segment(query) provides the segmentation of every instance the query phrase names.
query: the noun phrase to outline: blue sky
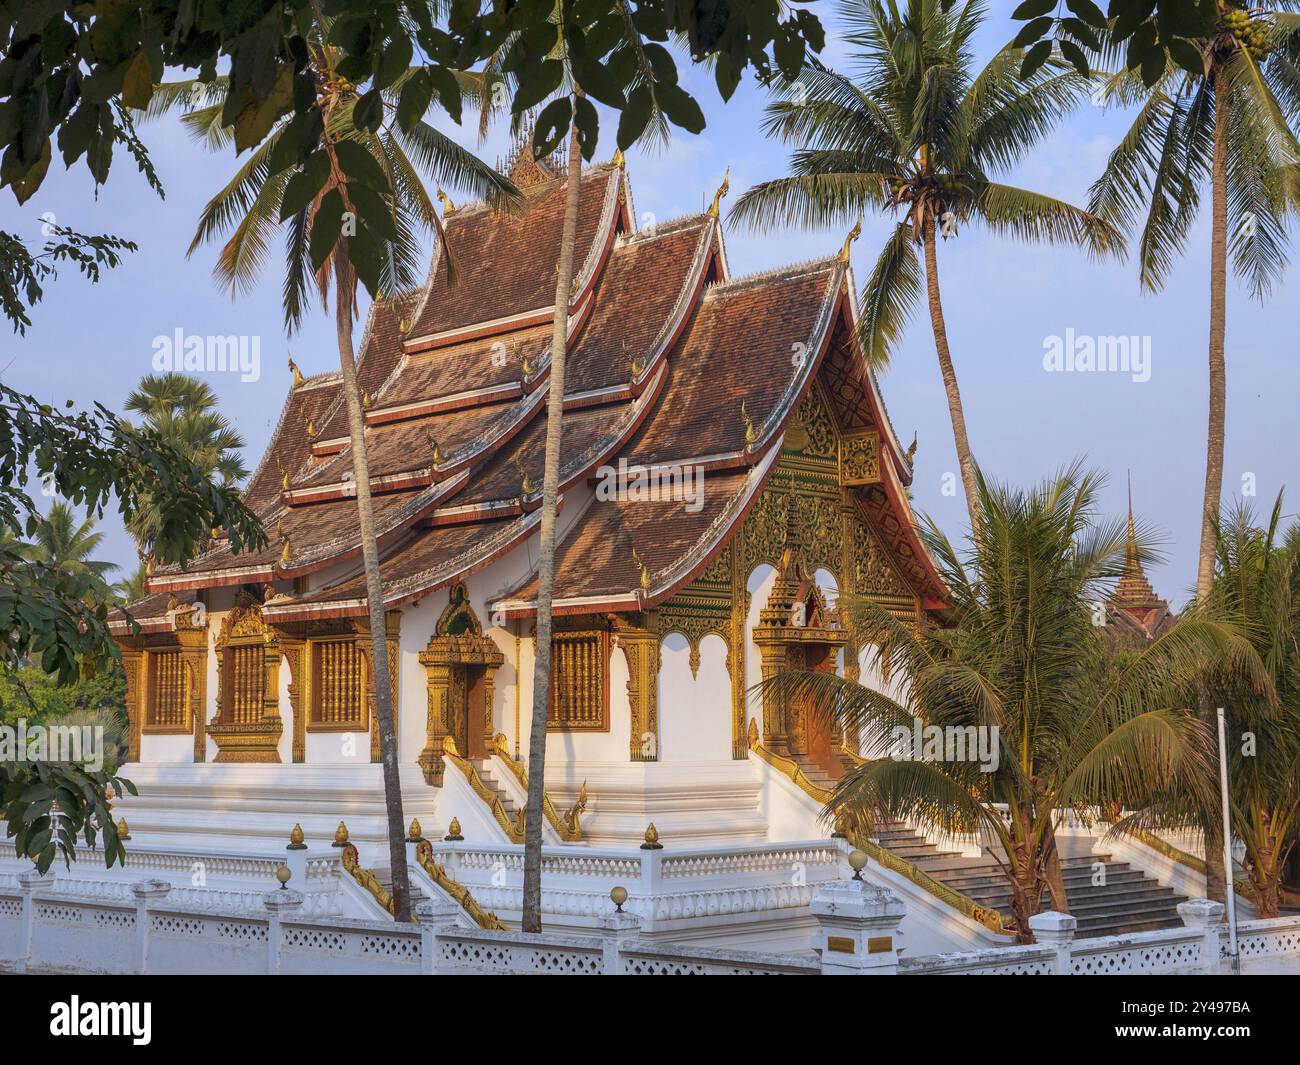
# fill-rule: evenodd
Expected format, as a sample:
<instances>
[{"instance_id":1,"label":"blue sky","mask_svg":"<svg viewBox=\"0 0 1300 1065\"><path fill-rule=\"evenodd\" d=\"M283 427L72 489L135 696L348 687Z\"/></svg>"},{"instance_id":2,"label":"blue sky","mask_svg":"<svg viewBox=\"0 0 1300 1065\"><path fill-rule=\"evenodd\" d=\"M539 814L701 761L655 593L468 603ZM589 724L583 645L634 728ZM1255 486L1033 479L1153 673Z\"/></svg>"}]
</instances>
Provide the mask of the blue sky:
<instances>
[{"instance_id":1,"label":"blue sky","mask_svg":"<svg viewBox=\"0 0 1300 1065\"><path fill-rule=\"evenodd\" d=\"M1104 502L1116 515L1123 512L1125 472L1131 469L1136 510L1160 531L1165 562L1148 569L1158 592L1180 605L1194 581L1205 448L1208 242L1202 225L1163 293L1144 297L1132 262L1096 264L1074 250L1024 247L969 228L940 246L940 272L949 333L976 459L998 479L1028 484L1079 455L1111 475ZM83 232L111 232L137 241L141 250L93 286L68 270L48 288L27 335L0 338L0 380L52 402L120 404L141 376L151 371L153 337L175 333L259 336L263 361L259 381L206 374L248 445L246 463L253 468L275 424L290 379L284 364L289 349L306 374L338 367L331 319L319 310L291 341L283 336L275 255L257 291L233 299L211 277L215 246L185 255L199 211L237 166L232 153L211 154L170 120L141 129L167 193L162 201L146 185L126 153L118 151L109 183L97 195L82 163L65 173L55 164L38 195L19 209L7 191L0 199L0 227L39 242L42 213ZM1300 463L1295 409L1299 379L1297 314L1300 283L1293 269L1266 305L1253 302L1235 281L1229 289L1226 496L1239 495L1246 476L1254 476L1257 509L1266 510L1283 484L1300 492ZM705 109L709 127L698 138L678 133L664 150L628 154L637 210L662 220L701 208L730 166L732 194L784 172L788 149L758 132L765 96L749 81L724 106L705 72L689 71L686 81ZM915 504L955 536L965 523L962 499L941 494L945 474L958 468L927 317L920 307L881 386L894 424L905 443L918 433ZM1127 123L1125 115L1084 105L1007 180L1081 204ZM1123 374L1047 373L1043 368L1044 339L1071 329L1078 335L1150 335L1151 379L1140 383ZM828 254L841 244L847 225L823 232L786 231L762 236L729 229L727 239L731 271L739 275ZM1012 0L994 0L978 46L982 61L1013 35ZM852 259L859 281L865 278L891 223L878 216L866 219ZM115 516L108 517L104 556L130 569L135 552ZM850 70L828 4L813 4L831 31L823 58L833 67ZM478 150L489 161L504 153L508 138L500 128ZM602 123L602 159L612 153L612 123ZM445 125L473 146L476 132Z\"/></svg>"}]
</instances>

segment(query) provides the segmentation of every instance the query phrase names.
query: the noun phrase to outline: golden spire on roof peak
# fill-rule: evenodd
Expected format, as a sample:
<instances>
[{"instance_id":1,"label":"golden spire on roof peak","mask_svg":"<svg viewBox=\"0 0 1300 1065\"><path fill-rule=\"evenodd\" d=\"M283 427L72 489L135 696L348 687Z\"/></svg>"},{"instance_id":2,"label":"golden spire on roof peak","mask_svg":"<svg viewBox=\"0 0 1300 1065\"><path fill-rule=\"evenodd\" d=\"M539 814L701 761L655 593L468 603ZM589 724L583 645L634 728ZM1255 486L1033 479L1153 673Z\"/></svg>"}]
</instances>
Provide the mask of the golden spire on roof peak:
<instances>
[{"instance_id":1,"label":"golden spire on roof peak","mask_svg":"<svg viewBox=\"0 0 1300 1065\"><path fill-rule=\"evenodd\" d=\"M710 218L717 219L720 215L720 204L722 199L726 197L729 192L729 165L724 174L723 181L714 194L713 200L707 213Z\"/></svg>"},{"instance_id":2,"label":"golden spire on roof peak","mask_svg":"<svg viewBox=\"0 0 1300 1065\"><path fill-rule=\"evenodd\" d=\"M455 205L451 199L438 184L436 187L436 195L442 206L444 215L452 213L455 209Z\"/></svg>"},{"instance_id":3,"label":"golden spire on roof peak","mask_svg":"<svg viewBox=\"0 0 1300 1065\"><path fill-rule=\"evenodd\" d=\"M287 365L293 376L293 386L297 387L303 384L304 378L290 352L287 359Z\"/></svg>"},{"instance_id":4,"label":"golden spire on roof peak","mask_svg":"<svg viewBox=\"0 0 1300 1065\"><path fill-rule=\"evenodd\" d=\"M851 245L861 235L861 217L859 217L852 228L847 235L838 257L840 262L847 264L849 262Z\"/></svg>"},{"instance_id":5,"label":"golden spire on roof peak","mask_svg":"<svg viewBox=\"0 0 1300 1065\"><path fill-rule=\"evenodd\" d=\"M616 149L613 159L614 165L620 170L625 169L626 163L624 154L622 149Z\"/></svg>"}]
</instances>

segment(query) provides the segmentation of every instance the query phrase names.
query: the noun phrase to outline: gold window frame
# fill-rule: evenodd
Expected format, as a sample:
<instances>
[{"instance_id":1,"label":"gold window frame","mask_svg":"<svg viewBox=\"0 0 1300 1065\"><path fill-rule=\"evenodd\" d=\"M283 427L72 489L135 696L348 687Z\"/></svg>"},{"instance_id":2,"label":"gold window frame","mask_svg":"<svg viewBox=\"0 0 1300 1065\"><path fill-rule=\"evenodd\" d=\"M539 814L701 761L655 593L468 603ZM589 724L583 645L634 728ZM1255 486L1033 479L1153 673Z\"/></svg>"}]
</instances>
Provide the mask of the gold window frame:
<instances>
[{"instance_id":1,"label":"gold window frame","mask_svg":"<svg viewBox=\"0 0 1300 1065\"><path fill-rule=\"evenodd\" d=\"M594 733L610 731L610 676L609 663L611 643L609 632L604 629L553 632L549 693L547 705L547 730L558 733L573 732ZM556 717L557 691L561 685L565 686L570 704L583 688L587 688L585 702L598 708L599 720L561 720ZM576 663L573 654L565 649L565 645L575 645L594 642L595 653Z\"/></svg>"}]
</instances>

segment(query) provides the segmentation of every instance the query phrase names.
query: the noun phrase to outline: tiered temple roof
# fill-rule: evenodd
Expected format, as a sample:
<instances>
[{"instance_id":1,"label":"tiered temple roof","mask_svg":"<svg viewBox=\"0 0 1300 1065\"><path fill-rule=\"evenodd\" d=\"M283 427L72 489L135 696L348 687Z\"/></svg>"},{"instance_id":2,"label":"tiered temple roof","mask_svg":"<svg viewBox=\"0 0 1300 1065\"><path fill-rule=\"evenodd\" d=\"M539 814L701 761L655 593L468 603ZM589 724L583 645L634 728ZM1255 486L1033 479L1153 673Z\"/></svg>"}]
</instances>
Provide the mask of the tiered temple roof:
<instances>
[{"instance_id":1,"label":"tiered temple roof","mask_svg":"<svg viewBox=\"0 0 1300 1065\"><path fill-rule=\"evenodd\" d=\"M778 457L794 411L817 377L842 430L878 429L882 454L880 482L858 488L866 513L925 609L940 609L947 594L917 536L906 492L912 471L853 337L853 292L846 254L744 278L730 278L717 208L637 232L630 183L620 162L584 170L571 304L560 491L563 516L555 596L559 612L636 611L662 602L705 568L755 502ZM566 178L541 172L525 193L525 206L506 212L479 205L448 210L444 220L455 280L440 249L423 289L372 305L358 354L386 607L401 606L491 564L533 534L540 514L554 291ZM245 495L272 537L267 549L235 556L220 540L187 567L158 568L149 581L154 596L132 609L138 620L159 617L171 596L206 587L286 582L360 556L346 419L339 374L300 378L296 373L281 419ZM680 501L595 503L577 488L622 458L631 466L700 465L707 471L703 507L685 513ZM267 620L287 621L361 614L365 609L363 580L351 575L306 592L277 594L264 607ZM499 605L512 617L534 610L532 578L505 592Z\"/></svg>"}]
</instances>

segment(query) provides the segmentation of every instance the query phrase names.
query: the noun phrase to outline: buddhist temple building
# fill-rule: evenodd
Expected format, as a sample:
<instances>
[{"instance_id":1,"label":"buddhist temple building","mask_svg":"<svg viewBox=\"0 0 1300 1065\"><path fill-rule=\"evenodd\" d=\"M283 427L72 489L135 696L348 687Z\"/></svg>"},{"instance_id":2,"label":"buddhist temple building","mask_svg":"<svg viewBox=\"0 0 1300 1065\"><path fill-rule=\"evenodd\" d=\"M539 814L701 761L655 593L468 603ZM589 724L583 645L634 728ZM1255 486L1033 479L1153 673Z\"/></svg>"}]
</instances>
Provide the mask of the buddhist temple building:
<instances>
[{"instance_id":1,"label":"buddhist temple building","mask_svg":"<svg viewBox=\"0 0 1300 1065\"><path fill-rule=\"evenodd\" d=\"M630 176L620 158L582 171L575 276L570 297L546 767L545 846L615 864L693 854L691 873L733 876L725 904L716 882L690 906L728 907L728 935L784 914L805 914L816 880L841 875L843 854L821 814L834 782L863 757L855 739L754 687L786 666L833 670L887 690L866 642L836 612L837 595L867 596L916 625L940 618L948 593L922 543L907 496L913 470L859 346L848 239L824 258L750 275L732 269L722 234L720 188L706 211L637 229ZM372 305L358 352L405 813L456 860L438 868L471 884L483 906L514 919L527 778L546 407L551 385L550 342L566 174L517 161L524 210L444 203L446 237L422 288ZM219 538L187 566L154 568L148 596L115 624L128 675L129 777L141 794L118 799L138 852L283 851L289 828L298 825L293 846L354 846L351 870L377 893L388 858L369 625L341 375L303 376L293 367L279 424L244 494L272 537L265 549L237 554ZM1006 941L998 915L937 886L905 856L936 849L903 827L892 833L897 855L874 851L901 887L925 895L915 927L935 929L932 947ZM548 889L545 904L577 926L609 900L582 887ZM691 935L691 919L665 903L665 926ZM792 942L809 933L791 916Z\"/></svg>"}]
</instances>

